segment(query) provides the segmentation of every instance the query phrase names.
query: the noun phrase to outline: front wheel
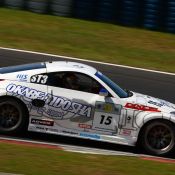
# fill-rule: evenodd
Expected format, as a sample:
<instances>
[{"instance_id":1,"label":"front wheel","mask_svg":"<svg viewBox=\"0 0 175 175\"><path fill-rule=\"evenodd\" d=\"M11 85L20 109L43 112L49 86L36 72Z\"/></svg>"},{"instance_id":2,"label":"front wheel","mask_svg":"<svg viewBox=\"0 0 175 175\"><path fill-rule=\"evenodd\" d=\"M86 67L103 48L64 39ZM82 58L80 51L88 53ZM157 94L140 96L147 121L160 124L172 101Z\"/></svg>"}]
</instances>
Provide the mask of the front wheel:
<instances>
[{"instance_id":1,"label":"front wheel","mask_svg":"<svg viewBox=\"0 0 175 175\"><path fill-rule=\"evenodd\" d=\"M156 155L159 156L163 156L172 153L175 148L175 128L173 124L171 122L167 121L155 121L151 122L144 128L142 133L141 138L142 147L150 154Z\"/></svg>"},{"instance_id":2,"label":"front wheel","mask_svg":"<svg viewBox=\"0 0 175 175\"><path fill-rule=\"evenodd\" d=\"M11 134L16 133L23 130L26 127L27 123L27 119L28 117L24 108L22 104L19 102L13 99L5 99L0 101L0 133L5 134Z\"/></svg>"}]
</instances>

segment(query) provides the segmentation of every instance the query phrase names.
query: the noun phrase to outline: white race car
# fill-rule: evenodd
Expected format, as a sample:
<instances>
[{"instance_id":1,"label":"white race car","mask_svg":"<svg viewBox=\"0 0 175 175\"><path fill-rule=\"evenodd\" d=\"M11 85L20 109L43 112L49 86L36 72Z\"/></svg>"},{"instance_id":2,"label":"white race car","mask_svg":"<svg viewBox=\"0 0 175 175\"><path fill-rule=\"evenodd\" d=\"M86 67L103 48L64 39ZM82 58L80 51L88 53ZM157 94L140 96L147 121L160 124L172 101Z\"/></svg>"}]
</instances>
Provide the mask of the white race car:
<instances>
[{"instance_id":1,"label":"white race car","mask_svg":"<svg viewBox=\"0 0 175 175\"><path fill-rule=\"evenodd\" d=\"M30 131L55 134L83 138L120 144L134 146L138 143L150 154L159 155L171 154L175 149L175 105L166 101L122 89L115 83L103 74L92 67L83 64L72 62L61 62L49 62L37 63L15 66L0 68L0 133L7 134L22 132L25 128Z\"/></svg>"}]
</instances>

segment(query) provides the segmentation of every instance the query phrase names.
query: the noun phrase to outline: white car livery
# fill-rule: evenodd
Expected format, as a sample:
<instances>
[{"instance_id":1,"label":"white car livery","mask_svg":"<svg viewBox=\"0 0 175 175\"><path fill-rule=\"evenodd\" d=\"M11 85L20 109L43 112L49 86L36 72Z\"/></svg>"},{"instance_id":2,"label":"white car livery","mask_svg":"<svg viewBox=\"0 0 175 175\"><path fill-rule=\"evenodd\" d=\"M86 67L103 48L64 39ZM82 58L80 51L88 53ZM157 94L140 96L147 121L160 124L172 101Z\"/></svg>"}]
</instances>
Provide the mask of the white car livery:
<instances>
[{"instance_id":1,"label":"white car livery","mask_svg":"<svg viewBox=\"0 0 175 175\"><path fill-rule=\"evenodd\" d=\"M149 154L162 155L173 153L175 149L175 105L166 101L122 89L115 83L96 69L87 65L73 62L64 62L59 61L55 62L49 62L37 63L15 66L0 68L0 133L11 134L9 133L22 132L25 128L29 131L39 132L77 137L133 146L137 144L143 147Z\"/></svg>"}]
</instances>

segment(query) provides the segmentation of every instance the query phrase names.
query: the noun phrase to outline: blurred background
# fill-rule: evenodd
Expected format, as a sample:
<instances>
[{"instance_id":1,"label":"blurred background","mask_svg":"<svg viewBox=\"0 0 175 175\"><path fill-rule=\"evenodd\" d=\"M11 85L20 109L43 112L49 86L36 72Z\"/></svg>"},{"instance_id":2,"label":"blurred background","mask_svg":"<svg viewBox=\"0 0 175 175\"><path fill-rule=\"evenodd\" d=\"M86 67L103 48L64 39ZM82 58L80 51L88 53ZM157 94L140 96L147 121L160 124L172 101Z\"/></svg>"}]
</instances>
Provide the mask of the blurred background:
<instances>
[{"instance_id":1,"label":"blurred background","mask_svg":"<svg viewBox=\"0 0 175 175\"><path fill-rule=\"evenodd\" d=\"M95 21L106 22L121 25L148 29L153 30L166 32L175 33L175 0L0 0L0 5L6 7L15 9L19 9L28 10L36 13L49 14L60 16L68 17L77 18Z\"/></svg>"}]
</instances>

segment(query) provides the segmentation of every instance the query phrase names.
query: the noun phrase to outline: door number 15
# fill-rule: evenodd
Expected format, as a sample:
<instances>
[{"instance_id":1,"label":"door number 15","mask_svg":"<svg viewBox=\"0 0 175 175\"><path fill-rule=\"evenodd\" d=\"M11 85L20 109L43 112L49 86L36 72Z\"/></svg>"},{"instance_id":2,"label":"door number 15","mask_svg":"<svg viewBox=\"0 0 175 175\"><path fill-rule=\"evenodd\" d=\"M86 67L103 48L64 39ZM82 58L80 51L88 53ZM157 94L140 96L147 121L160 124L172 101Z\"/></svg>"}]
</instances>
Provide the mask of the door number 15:
<instances>
[{"instance_id":1,"label":"door number 15","mask_svg":"<svg viewBox=\"0 0 175 175\"><path fill-rule=\"evenodd\" d=\"M110 116L101 115L100 125L101 124L110 125L112 122L112 117Z\"/></svg>"}]
</instances>

